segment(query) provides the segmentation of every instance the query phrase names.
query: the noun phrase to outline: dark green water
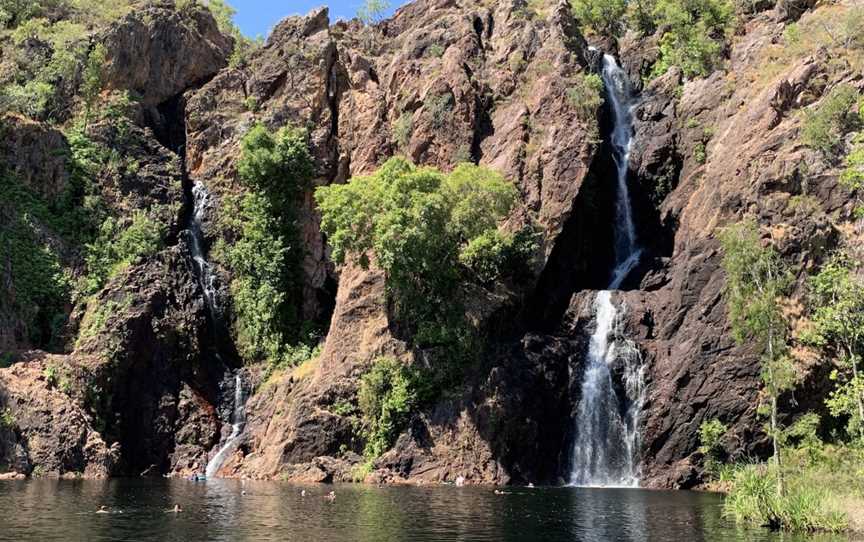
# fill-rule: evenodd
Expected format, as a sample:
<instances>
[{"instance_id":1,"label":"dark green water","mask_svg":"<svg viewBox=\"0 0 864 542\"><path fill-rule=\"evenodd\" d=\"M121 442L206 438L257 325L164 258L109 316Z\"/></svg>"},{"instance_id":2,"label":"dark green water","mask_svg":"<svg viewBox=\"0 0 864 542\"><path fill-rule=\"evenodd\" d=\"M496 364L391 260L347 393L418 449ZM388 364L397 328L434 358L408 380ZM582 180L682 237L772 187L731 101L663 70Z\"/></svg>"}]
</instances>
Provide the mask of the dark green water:
<instances>
[{"instance_id":1,"label":"dark green water","mask_svg":"<svg viewBox=\"0 0 864 542\"><path fill-rule=\"evenodd\" d=\"M738 530L720 517L722 497L704 493L580 488L508 489L507 495L495 495L490 488L429 487L299 486L270 482L211 481L206 483L162 480L117 480L101 482L44 480L0 482L0 540L175 541L217 540L222 541L275 540L308 542L329 541L560 541L739 541L811 540L815 538L780 536L759 530ZM331 488L338 494L334 503L322 498ZM165 513L177 503L185 510L180 514ZM114 513L95 514L100 505L107 505Z\"/></svg>"}]
</instances>

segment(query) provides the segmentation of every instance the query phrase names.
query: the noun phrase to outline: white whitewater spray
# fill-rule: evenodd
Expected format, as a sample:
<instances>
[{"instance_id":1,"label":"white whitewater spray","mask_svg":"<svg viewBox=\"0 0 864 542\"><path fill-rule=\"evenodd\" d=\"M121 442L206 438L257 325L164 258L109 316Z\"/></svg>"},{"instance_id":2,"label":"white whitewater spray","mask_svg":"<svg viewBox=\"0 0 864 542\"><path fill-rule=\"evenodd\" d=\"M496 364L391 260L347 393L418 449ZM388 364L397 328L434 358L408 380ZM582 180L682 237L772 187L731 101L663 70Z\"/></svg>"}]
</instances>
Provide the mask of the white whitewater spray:
<instances>
[{"instance_id":1,"label":"white whitewater spray","mask_svg":"<svg viewBox=\"0 0 864 542\"><path fill-rule=\"evenodd\" d=\"M207 478L212 478L218 473L225 461L236 449L239 444L246 422L245 406L246 398L240 371L236 371L235 378L234 403L231 421L232 425L231 433L223 445L208 463L206 467L205 474Z\"/></svg>"},{"instance_id":2,"label":"white whitewater spray","mask_svg":"<svg viewBox=\"0 0 864 542\"><path fill-rule=\"evenodd\" d=\"M628 165L632 136L631 94L627 77L611 55L604 55L602 75L613 117L612 150L617 172L617 195L615 209L615 264L607 290L598 292L594 301L594 330L591 337L580 389L581 393L575 420L575 436L570 484L584 486L638 486L638 460L639 448L638 417L644 402L643 367L638 351L633 343L622 337L619 329L620 315L612 300L611 290L618 289L639 261L642 250L638 248L627 181ZM610 366L623 363L622 380L623 396L616 390Z\"/></svg>"}]
</instances>

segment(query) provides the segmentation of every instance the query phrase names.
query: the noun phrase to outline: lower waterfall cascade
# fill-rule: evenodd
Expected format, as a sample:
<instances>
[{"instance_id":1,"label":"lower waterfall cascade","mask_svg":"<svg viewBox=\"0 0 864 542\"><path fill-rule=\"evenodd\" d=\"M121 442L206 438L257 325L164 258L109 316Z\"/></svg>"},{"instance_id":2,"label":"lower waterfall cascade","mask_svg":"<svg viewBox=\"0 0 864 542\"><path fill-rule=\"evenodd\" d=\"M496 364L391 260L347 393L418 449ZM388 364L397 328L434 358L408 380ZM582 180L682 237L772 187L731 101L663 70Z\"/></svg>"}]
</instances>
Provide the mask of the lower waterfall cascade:
<instances>
[{"instance_id":1,"label":"lower waterfall cascade","mask_svg":"<svg viewBox=\"0 0 864 542\"><path fill-rule=\"evenodd\" d=\"M245 404L246 400L246 394L244 389L244 385L240 370L235 372L234 381L234 396L233 409L231 417L232 430L230 434L222 446L206 465L205 474L207 478L211 478L217 475L227 458L237 449L246 424Z\"/></svg>"},{"instance_id":2,"label":"lower waterfall cascade","mask_svg":"<svg viewBox=\"0 0 864 542\"><path fill-rule=\"evenodd\" d=\"M575 431L569 484L579 486L639 487L639 440L638 421L644 400L643 367L640 355L634 344L620 334L620 323L623 312L613 304L612 291L618 289L640 260L642 251L638 244L627 182L630 150L633 136L632 95L626 73L620 68L612 55L604 54L602 77L612 115L613 125L610 142L617 175L615 211L614 250L615 262L606 290L598 291L593 302L594 322L580 384L580 397L575 416ZM621 384L616 391L612 367L617 365L624 367L620 372Z\"/></svg>"}]
</instances>

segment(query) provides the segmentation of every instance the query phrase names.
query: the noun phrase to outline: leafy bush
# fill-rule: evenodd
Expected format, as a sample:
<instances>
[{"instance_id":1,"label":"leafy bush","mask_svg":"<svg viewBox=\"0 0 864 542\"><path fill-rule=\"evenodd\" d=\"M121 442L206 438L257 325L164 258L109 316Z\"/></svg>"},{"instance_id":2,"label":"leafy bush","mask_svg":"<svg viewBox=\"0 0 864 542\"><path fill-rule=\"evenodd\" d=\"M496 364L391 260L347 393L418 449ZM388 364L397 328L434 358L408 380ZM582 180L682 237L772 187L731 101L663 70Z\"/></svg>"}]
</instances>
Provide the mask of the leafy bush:
<instances>
[{"instance_id":1,"label":"leafy bush","mask_svg":"<svg viewBox=\"0 0 864 542\"><path fill-rule=\"evenodd\" d=\"M664 30L660 43L660 57L654 68L654 77L664 73L672 66L678 66L687 77L707 76L719 63L728 37L729 27L733 19L734 7L729 0L657 0L653 10L653 26Z\"/></svg>"},{"instance_id":2,"label":"leafy bush","mask_svg":"<svg viewBox=\"0 0 864 542\"><path fill-rule=\"evenodd\" d=\"M35 345L41 347L51 347L60 336L60 328L65 318L65 308L70 297L69 276L63 266L55 239L48 230L60 231L66 219L64 215L14 179L0 174L0 191L4 196L0 202L0 251L3 255L4 264L14 278L14 298L10 298L11 307L23 323L27 338Z\"/></svg>"},{"instance_id":3,"label":"leafy bush","mask_svg":"<svg viewBox=\"0 0 864 542\"><path fill-rule=\"evenodd\" d=\"M89 119L90 113L97 97L104 85L104 75L103 71L107 56L107 50L102 43L95 45L88 55L84 70L84 76L80 91L85 103L85 128Z\"/></svg>"},{"instance_id":4,"label":"leafy bush","mask_svg":"<svg viewBox=\"0 0 864 542\"><path fill-rule=\"evenodd\" d=\"M249 191L242 199L234 217L226 217L225 222L236 241L225 248L224 262L234 271L231 289L236 319L237 347L247 360L264 358L277 365L293 364L295 356L289 344L299 340L299 315L300 293L299 267L302 254L295 223L295 202L312 177L313 169L305 131L284 127L273 133L260 124L250 130L241 141L241 156L238 162L238 175Z\"/></svg>"},{"instance_id":5,"label":"leafy bush","mask_svg":"<svg viewBox=\"0 0 864 542\"><path fill-rule=\"evenodd\" d=\"M108 280L127 267L157 253L163 247L163 238L166 233L165 226L144 211L136 209L128 220L109 217L103 222L94 241L86 245L87 274L80 287L82 293L91 294L101 289Z\"/></svg>"},{"instance_id":6,"label":"leafy bush","mask_svg":"<svg viewBox=\"0 0 864 542\"><path fill-rule=\"evenodd\" d=\"M393 137L400 148L405 149L409 145L413 132L413 116L409 111L404 111L393 124L392 131Z\"/></svg>"},{"instance_id":7,"label":"leafy bush","mask_svg":"<svg viewBox=\"0 0 864 542\"><path fill-rule=\"evenodd\" d=\"M527 229L512 235L503 233L497 230L490 230L471 240L459 253L459 262L472 272L480 282L488 285L503 275L515 272L529 260L536 245L536 241L532 232Z\"/></svg>"},{"instance_id":8,"label":"leafy bush","mask_svg":"<svg viewBox=\"0 0 864 542\"><path fill-rule=\"evenodd\" d=\"M712 419L701 424L699 430L700 451L705 457L705 465L706 469L710 474L715 471L720 459L719 455L722 450L722 440L728 430L725 424L716 419Z\"/></svg>"},{"instance_id":9,"label":"leafy bush","mask_svg":"<svg viewBox=\"0 0 864 542\"><path fill-rule=\"evenodd\" d=\"M818 105L805 111L802 130L802 138L805 144L819 151L828 156L833 156L842 143L843 136L861 125L862 121L861 117L853 113L853 107L859 99L859 92L849 84L842 84L833 88Z\"/></svg>"},{"instance_id":10,"label":"leafy bush","mask_svg":"<svg viewBox=\"0 0 864 542\"><path fill-rule=\"evenodd\" d=\"M449 121L453 107L453 98L451 94L446 93L444 94L427 96L424 102L424 108L427 112L430 118L433 128L440 129Z\"/></svg>"},{"instance_id":11,"label":"leafy bush","mask_svg":"<svg viewBox=\"0 0 864 542\"><path fill-rule=\"evenodd\" d=\"M9 429L13 428L16 424L16 420L13 413L9 408L4 408L0 414L0 426Z\"/></svg>"},{"instance_id":12,"label":"leafy bush","mask_svg":"<svg viewBox=\"0 0 864 542\"><path fill-rule=\"evenodd\" d=\"M464 163L447 175L432 169L415 167L403 158L389 159L373 176L353 178L348 184L317 188L315 197L322 215L322 229L327 235L334 260L341 264L349 257L366 267L372 254L386 274L387 286L397 320L414 329L414 340L422 344L451 344L458 341L462 325L457 294L460 281L479 279L471 269L460 266L460 256L470 245L475 244L462 260L474 264L483 260L491 264L482 266L483 279L490 279L489 271L500 258L480 248L503 248L510 243L489 243L496 238L497 224L509 211L517 198L515 188L494 171Z\"/></svg>"},{"instance_id":13,"label":"leafy bush","mask_svg":"<svg viewBox=\"0 0 864 542\"><path fill-rule=\"evenodd\" d=\"M363 375L358 394L358 404L363 415L364 433L366 440L365 455L370 458L378 457L392 446L396 438L407 423L418 398L416 389L415 376L407 366L392 358L378 358L370 371Z\"/></svg>"},{"instance_id":14,"label":"leafy bush","mask_svg":"<svg viewBox=\"0 0 864 542\"><path fill-rule=\"evenodd\" d=\"M425 52L429 57L436 58L440 58L445 52L445 48L441 45L436 43L432 43L429 47L428 46Z\"/></svg>"},{"instance_id":15,"label":"leafy bush","mask_svg":"<svg viewBox=\"0 0 864 542\"><path fill-rule=\"evenodd\" d=\"M581 25L592 30L599 35L617 37L623 29L624 16L627 9L627 0L570 0L574 16Z\"/></svg>"},{"instance_id":16,"label":"leafy bush","mask_svg":"<svg viewBox=\"0 0 864 542\"><path fill-rule=\"evenodd\" d=\"M604 102L603 94L604 90L604 86L602 78L596 74L592 74L580 73L573 78L571 86L567 90L567 97L571 105L576 109L578 117L584 121L589 121L595 118L598 109Z\"/></svg>"}]
</instances>

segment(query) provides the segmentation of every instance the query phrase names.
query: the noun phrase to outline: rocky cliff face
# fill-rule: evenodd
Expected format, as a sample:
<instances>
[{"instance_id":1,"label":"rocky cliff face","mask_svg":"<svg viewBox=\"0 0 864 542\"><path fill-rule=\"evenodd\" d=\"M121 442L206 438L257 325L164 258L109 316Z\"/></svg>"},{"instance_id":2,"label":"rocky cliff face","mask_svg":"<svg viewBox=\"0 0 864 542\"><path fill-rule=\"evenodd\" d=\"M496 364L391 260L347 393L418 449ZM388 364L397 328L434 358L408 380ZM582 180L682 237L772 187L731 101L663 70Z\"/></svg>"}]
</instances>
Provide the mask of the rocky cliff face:
<instances>
[{"instance_id":1,"label":"rocky cliff face","mask_svg":"<svg viewBox=\"0 0 864 542\"><path fill-rule=\"evenodd\" d=\"M89 475L201 472L227 421L221 381L235 361L228 345L217 345L185 242L191 183L202 183L214 199L203 228L207 245L223 240L218 223L229 199L244 190L235 176L240 139L253 124L306 126L315 163L315 187L369 173L394 153L446 170L465 160L495 168L517 185L521 199L507 226L536 225L543 236L527 279L468 294L469 317L487 340L485 358L444 398L415 415L392 449L374 462L369 481L433 483L464 477L471 483L559 483L569 467L578 376L590 332L592 291L604 287L612 258L614 167L604 142L611 121L606 107L586 121L567 92L576 76L599 69L598 53L589 49L565 1L535 11L524 1L416 0L376 28L355 21L331 23L326 9L283 20L245 64L225 68L230 44L204 11L183 17L161 4L122 19L102 35L109 51L109 89L134 89L142 96L130 151L141 166L132 176L104 174L114 187L112 204L125 211L165 206L166 248L114 277L90 302L71 311L78 338L71 354L28 353L0 373L0 412L7 407L16 423L0 426L0 465L19 472L77 472ZM814 266L832 247L858 239L849 191L837 183L838 168L799 143L800 111L817 101L823 90L844 81L863 88L861 77L822 49L765 66L791 15L781 7L749 15L733 43L728 68L689 82L675 69L643 86L640 78L657 57L656 39L630 36L620 41L618 55L640 93L635 109L636 135L631 160L631 187L644 263L614 297L624 308L624 334L637 345L646 367L647 400L640 422L643 483L658 487L689 487L699 481L698 428L702 421L718 417L732 427L725 446L732 457L765 452L757 411L760 356L730 339L717 230L748 212L773 225L771 236L802 269ZM222 469L222 475L321 481L351 480L361 462L362 437L339 406L356 395L360 377L381 354L421 364L427 354L402 341L387 308L383 272L347 265L337 270L331 262L309 190L299 203L298 221L305 250L302 266L303 317L329 324L320 357L261 382L247 404L248 423L242 444ZM41 124L11 118L0 151L7 166L44 198L59 195L68 175L63 162L46 158L65 145L62 135ZM0 303L0 350L21 351L31 346L15 331L15 314ZM219 268L220 298L230 302L230 270ZM818 389L826 376L811 366L801 378ZM818 406L816 400L789 397L790 411ZM69 383L65 392L45 372L57 366ZM113 145L112 134L95 125L92 136Z\"/></svg>"}]
</instances>

